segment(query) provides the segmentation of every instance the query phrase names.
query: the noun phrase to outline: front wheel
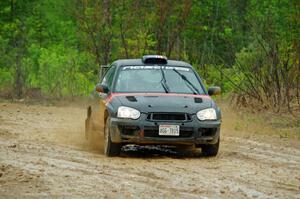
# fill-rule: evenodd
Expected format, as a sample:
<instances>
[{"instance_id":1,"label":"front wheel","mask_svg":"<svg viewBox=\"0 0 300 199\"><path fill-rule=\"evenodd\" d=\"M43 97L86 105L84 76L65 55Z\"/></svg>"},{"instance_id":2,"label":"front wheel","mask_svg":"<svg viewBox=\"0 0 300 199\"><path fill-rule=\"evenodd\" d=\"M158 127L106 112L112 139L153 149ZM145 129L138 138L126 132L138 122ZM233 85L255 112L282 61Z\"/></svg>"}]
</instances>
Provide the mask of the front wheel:
<instances>
[{"instance_id":1,"label":"front wheel","mask_svg":"<svg viewBox=\"0 0 300 199\"><path fill-rule=\"evenodd\" d=\"M111 140L110 131L110 118L108 117L106 121L104 135L104 154L109 157L116 156L120 154L121 150L121 144L117 143L113 143Z\"/></svg>"},{"instance_id":2,"label":"front wheel","mask_svg":"<svg viewBox=\"0 0 300 199\"><path fill-rule=\"evenodd\" d=\"M86 140L89 140L91 137L91 120L89 116L87 119L86 117L85 124L85 136Z\"/></svg>"},{"instance_id":3,"label":"front wheel","mask_svg":"<svg viewBox=\"0 0 300 199\"><path fill-rule=\"evenodd\" d=\"M202 147L202 154L207 157L209 157L216 156L218 152L219 148L220 138L219 138L217 143L216 144L204 145Z\"/></svg>"}]
</instances>

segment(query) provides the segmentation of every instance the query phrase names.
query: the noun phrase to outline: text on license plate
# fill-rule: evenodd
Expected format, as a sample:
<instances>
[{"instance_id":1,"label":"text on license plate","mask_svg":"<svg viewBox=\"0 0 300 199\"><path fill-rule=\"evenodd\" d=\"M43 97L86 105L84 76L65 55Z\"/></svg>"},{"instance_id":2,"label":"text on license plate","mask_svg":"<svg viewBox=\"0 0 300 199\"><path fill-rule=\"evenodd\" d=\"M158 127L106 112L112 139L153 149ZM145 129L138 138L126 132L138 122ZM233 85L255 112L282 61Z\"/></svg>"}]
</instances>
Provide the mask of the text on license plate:
<instances>
[{"instance_id":1,"label":"text on license plate","mask_svg":"<svg viewBox=\"0 0 300 199\"><path fill-rule=\"evenodd\" d=\"M159 135L166 136L179 136L179 125L159 125Z\"/></svg>"}]
</instances>

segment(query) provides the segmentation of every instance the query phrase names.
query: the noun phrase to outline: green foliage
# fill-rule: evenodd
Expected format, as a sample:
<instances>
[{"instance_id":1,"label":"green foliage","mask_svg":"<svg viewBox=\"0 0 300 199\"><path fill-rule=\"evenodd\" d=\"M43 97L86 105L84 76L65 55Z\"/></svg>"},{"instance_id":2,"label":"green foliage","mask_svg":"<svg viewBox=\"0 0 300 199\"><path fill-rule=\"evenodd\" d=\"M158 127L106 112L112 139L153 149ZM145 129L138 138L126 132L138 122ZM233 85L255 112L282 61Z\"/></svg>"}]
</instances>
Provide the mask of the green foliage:
<instances>
[{"instance_id":1,"label":"green foliage","mask_svg":"<svg viewBox=\"0 0 300 199\"><path fill-rule=\"evenodd\" d=\"M252 41L250 42L237 53L235 63L232 68L235 73L236 92L246 96L246 99L252 99L257 101L261 105L266 108L274 108L278 111L283 107L287 107L290 112L292 112L292 106L299 104L299 80L300 76L299 63L300 54L299 35L297 36L295 32L299 33L300 27L299 18L295 18L299 14L300 3L295 1L270 1L262 3L251 1L251 9L248 13L249 20L252 24ZM289 12L284 12L289 9Z\"/></svg>"},{"instance_id":2,"label":"green foliage","mask_svg":"<svg viewBox=\"0 0 300 199\"><path fill-rule=\"evenodd\" d=\"M107 64L116 59L125 58L138 58L145 54L163 54L172 59L179 59L192 63L204 80L206 86L217 85L221 86L224 93L233 91L256 98L270 99L273 104L281 99L285 92L290 93L299 93L300 21L300 4L298 0L266 1L249 0L245 1L199 1L195 0L163 1L147 0L143 1L125 0L90 0L86 1L50 0L0 1L0 89L6 87L15 87L17 96L22 98L22 91L34 87L40 88L45 94L58 96L71 95L88 95L94 84L98 81L97 74L100 65ZM266 91L266 85L271 86L273 94L263 95ZM289 94L295 100L296 94ZM273 79L278 76L277 80Z\"/></svg>"},{"instance_id":3,"label":"green foliage","mask_svg":"<svg viewBox=\"0 0 300 199\"><path fill-rule=\"evenodd\" d=\"M40 57L38 61L40 67L38 76L37 80L38 86L46 93L52 93L58 96L70 95L72 96L83 95L81 94L87 95L91 90L93 86L93 80L96 81L95 75L89 71L83 72L85 67L90 64L91 57L83 53L79 53L77 50L67 49L62 46L54 46L49 49L41 49L41 53Z\"/></svg>"},{"instance_id":4,"label":"green foliage","mask_svg":"<svg viewBox=\"0 0 300 199\"><path fill-rule=\"evenodd\" d=\"M8 87L13 83L13 79L12 74L10 70L5 68L0 68L0 89L2 89Z\"/></svg>"},{"instance_id":5,"label":"green foliage","mask_svg":"<svg viewBox=\"0 0 300 199\"><path fill-rule=\"evenodd\" d=\"M200 68L196 68L197 71L202 78L203 76L203 82L207 88L210 86L217 85L221 87L222 89L222 93L227 93L231 91L232 91L233 87L231 82L228 81L228 78L233 79L234 79L234 74L232 69L231 68L227 68L223 65L206 65Z\"/></svg>"}]
</instances>

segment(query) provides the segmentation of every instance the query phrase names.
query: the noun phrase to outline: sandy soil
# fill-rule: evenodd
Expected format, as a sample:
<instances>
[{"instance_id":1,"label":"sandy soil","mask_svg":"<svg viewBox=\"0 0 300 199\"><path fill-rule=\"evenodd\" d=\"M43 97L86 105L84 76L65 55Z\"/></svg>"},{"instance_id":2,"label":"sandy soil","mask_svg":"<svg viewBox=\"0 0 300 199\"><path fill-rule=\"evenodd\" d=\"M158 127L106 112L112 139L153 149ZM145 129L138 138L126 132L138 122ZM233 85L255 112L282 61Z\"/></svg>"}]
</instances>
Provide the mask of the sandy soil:
<instances>
[{"instance_id":1,"label":"sandy soil","mask_svg":"<svg viewBox=\"0 0 300 199\"><path fill-rule=\"evenodd\" d=\"M200 151L187 152L156 147L126 147L122 153L121 157L107 158L98 150L91 148L84 138L84 125L85 109L78 107L61 107L4 103L0 103L0 198L300 198L300 140L292 140L280 139L271 135L265 136L255 136L250 133L239 131L233 132L236 116L225 107L220 152L216 158L202 158Z\"/></svg>"}]
</instances>

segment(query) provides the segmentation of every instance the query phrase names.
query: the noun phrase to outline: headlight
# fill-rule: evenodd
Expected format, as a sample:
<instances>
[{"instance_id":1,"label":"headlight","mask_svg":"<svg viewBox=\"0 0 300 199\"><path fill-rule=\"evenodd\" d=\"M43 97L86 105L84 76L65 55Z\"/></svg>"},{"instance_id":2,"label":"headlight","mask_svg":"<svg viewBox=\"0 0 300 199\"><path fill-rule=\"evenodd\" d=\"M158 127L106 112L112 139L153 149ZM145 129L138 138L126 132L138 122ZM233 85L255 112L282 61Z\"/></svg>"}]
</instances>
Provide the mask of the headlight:
<instances>
[{"instance_id":1,"label":"headlight","mask_svg":"<svg viewBox=\"0 0 300 199\"><path fill-rule=\"evenodd\" d=\"M118 108L117 117L122 118L138 119L140 116L140 112L137 110L129 107L121 106Z\"/></svg>"},{"instance_id":2,"label":"headlight","mask_svg":"<svg viewBox=\"0 0 300 199\"><path fill-rule=\"evenodd\" d=\"M197 112L197 116L199 120L203 121L204 120L216 120L217 118L216 112L214 108L207 108L209 109L205 109Z\"/></svg>"}]
</instances>

